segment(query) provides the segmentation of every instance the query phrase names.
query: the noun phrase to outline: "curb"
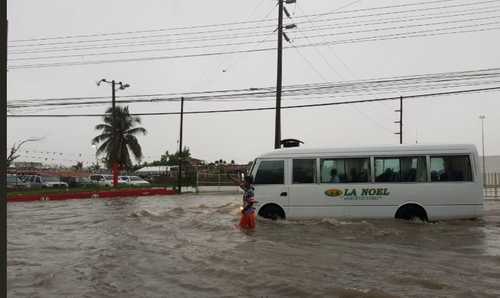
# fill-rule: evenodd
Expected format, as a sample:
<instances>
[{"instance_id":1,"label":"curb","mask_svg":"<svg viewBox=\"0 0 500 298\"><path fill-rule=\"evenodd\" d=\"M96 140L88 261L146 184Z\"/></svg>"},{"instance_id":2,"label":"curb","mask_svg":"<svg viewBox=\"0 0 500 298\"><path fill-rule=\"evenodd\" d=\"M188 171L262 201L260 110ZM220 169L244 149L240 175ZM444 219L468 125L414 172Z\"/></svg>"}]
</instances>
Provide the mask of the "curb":
<instances>
[{"instance_id":1,"label":"curb","mask_svg":"<svg viewBox=\"0 0 500 298\"><path fill-rule=\"evenodd\" d=\"M7 202L24 202L47 201L60 201L64 200L85 199L110 198L125 197L139 197L144 196L167 195L173 195L177 193L173 190L169 189L158 188L160 189L135 189L127 190L105 191L89 192L67 193L42 194L32 195L22 195L7 197Z\"/></svg>"}]
</instances>

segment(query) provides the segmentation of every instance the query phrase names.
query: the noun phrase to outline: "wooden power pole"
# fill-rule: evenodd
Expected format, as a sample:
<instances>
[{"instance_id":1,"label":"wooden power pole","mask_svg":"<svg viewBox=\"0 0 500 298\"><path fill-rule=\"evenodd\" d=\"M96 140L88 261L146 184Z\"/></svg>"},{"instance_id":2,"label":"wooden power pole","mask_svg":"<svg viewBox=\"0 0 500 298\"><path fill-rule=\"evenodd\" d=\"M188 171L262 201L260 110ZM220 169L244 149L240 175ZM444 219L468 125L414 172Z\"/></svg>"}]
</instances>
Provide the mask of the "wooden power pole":
<instances>
[{"instance_id":1,"label":"wooden power pole","mask_svg":"<svg viewBox=\"0 0 500 298\"><path fill-rule=\"evenodd\" d=\"M277 61L277 76L276 99L275 132L275 149L281 148L281 104L282 82L282 65L283 43L283 0L278 0L279 4L278 25L278 30Z\"/></svg>"},{"instance_id":2,"label":"wooden power pole","mask_svg":"<svg viewBox=\"0 0 500 298\"><path fill-rule=\"evenodd\" d=\"M183 113L184 97L181 97L181 104L180 125L180 129L179 146L178 167L178 193L181 193L182 181L182 165L183 159L182 155L183 137Z\"/></svg>"}]
</instances>

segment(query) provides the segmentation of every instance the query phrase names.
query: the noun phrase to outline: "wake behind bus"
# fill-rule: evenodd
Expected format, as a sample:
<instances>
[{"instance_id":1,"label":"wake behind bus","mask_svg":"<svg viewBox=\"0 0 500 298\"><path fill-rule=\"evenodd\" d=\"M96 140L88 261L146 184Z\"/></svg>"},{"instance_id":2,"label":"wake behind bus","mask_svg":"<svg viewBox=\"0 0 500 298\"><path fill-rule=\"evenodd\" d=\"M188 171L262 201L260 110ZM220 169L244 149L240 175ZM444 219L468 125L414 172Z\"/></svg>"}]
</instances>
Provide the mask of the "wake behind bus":
<instances>
[{"instance_id":1,"label":"wake behind bus","mask_svg":"<svg viewBox=\"0 0 500 298\"><path fill-rule=\"evenodd\" d=\"M272 219L322 218L326 217L345 218L387 218L431 220L476 218L482 216L483 202L482 178L479 169L477 148L473 145L406 145L348 148L327 148L313 149L291 148L278 149L260 156L256 158L249 173L254 177L255 194L259 203L256 207L259 216Z\"/></svg>"}]
</instances>

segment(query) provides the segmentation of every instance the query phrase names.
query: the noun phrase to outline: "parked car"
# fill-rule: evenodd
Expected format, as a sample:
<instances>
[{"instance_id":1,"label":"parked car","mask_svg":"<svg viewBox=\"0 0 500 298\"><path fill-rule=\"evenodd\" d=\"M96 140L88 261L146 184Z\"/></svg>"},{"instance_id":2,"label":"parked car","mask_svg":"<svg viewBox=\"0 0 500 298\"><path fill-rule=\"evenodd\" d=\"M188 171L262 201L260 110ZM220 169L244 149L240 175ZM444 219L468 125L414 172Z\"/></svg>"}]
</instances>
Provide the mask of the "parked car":
<instances>
[{"instance_id":1,"label":"parked car","mask_svg":"<svg viewBox=\"0 0 500 298\"><path fill-rule=\"evenodd\" d=\"M63 179L67 184L68 182L69 187L88 187L96 185L98 185L88 177L67 177Z\"/></svg>"},{"instance_id":2,"label":"parked car","mask_svg":"<svg viewBox=\"0 0 500 298\"><path fill-rule=\"evenodd\" d=\"M32 175L27 177L26 176L25 182L29 183L30 187L33 188L66 188L69 186L66 182L61 181L60 177L56 176L48 176Z\"/></svg>"},{"instance_id":3,"label":"parked car","mask_svg":"<svg viewBox=\"0 0 500 298\"><path fill-rule=\"evenodd\" d=\"M149 185L150 183L140 177L136 176L119 176L119 182L130 185Z\"/></svg>"},{"instance_id":4,"label":"parked car","mask_svg":"<svg viewBox=\"0 0 500 298\"><path fill-rule=\"evenodd\" d=\"M90 175L90 180L94 183L98 185L103 186L109 187L113 186L113 175L101 174Z\"/></svg>"},{"instance_id":5,"label":"parked car","mask_svg":"<svg viewBox=\"0 0 500 298\"><path fill-rule=\"evenodd\" d=\"M29 183L24 182L19 176L13 175L7 175L7 189L10 190L25 189L30 187Z\"/></svg>"}]
</instances>

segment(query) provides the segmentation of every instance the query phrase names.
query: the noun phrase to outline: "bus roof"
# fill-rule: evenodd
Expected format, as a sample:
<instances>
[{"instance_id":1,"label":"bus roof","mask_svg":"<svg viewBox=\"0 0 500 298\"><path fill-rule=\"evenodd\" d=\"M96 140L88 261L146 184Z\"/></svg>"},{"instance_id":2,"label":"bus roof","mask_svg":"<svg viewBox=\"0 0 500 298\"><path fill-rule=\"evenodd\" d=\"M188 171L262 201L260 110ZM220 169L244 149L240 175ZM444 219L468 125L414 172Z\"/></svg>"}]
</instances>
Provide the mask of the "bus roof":
<instances>
[{"instance_id":1,"label":"bus roof","mask_svg":"<svg viewBox=\"0 0 500 298\"><path fill-rule=\"evenodd\" d=\"M343 156L354 155L366 155L373 154L377 155L394 154L412 154L435 153L471 153L478 154L475 145L471 144L418 144L416 145L387 145L383 146L351 147L327 148L290 148L278 149L258 156L258 158L281 158L307 156L316 156L339 155Z\"/></svg>"}]
</instances>

